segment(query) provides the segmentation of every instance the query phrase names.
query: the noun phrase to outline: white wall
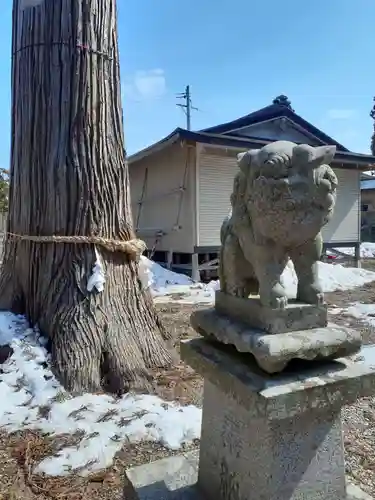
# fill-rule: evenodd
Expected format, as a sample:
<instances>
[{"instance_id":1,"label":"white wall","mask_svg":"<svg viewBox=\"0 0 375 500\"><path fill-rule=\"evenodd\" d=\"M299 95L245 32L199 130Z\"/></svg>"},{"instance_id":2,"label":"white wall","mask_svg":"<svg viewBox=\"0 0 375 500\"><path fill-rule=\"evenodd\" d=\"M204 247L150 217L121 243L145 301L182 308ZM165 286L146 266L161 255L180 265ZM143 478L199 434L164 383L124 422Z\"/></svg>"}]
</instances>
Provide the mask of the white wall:
<instances>
[{"instance_id":1,"label":"white wall","mask_svg":"<svg viewBox=\"0 0 375 500\"><path fill-rule=\"evenodd\" d=\"M223 148L221 155L216 148L214 155L207 147L204 153L199 154L198 159L199 163L198 174L199 179L198 186L198 246L220 246L220 230L222 222L229 212L230 208L230 196L232 191L234 177L237 171L236 155L232 153L227 154ZM322 231L325 242L347 242L360 241L360 191L359 186L360 172L334 168L339 182L335 212L332 219Z\"/></svg>"},{"instance_id":2,"label":"white wall","mask_svg":"<svg viewBox=\"0 0 375 500\"><path fill-rule=\"evenodd\" d=\"M194 246L194 221L195 203L194 199L195 181L195 149L190 147L188 152L187 146L177 142L154 154L133 162L129 166L130 187L134 227L138 223L138 236L145 241L149 248L153 247L157 239L156 234L159 229L167 233L157 243L156 250L165 251L172 250L178 252L192 253ZM139 203L142 199L142 193L146 169L148 170L146 188L141 207ZM180 230L174 230L176 224L181 226ZM179 187L184 187L186 191L180 191Z\"/></svg>"}]
</instances>

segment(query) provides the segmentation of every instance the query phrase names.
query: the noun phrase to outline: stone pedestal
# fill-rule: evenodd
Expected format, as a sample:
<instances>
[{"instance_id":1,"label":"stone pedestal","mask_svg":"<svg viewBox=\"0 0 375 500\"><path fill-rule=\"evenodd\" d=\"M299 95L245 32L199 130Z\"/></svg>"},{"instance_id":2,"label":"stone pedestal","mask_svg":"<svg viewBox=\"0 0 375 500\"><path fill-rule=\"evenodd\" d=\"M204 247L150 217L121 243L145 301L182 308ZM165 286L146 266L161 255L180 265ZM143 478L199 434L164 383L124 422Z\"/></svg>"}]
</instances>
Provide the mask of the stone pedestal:
<instances>
[{"instance_id":1,"label":"stone pedestal","mask_svg":"<svg viewBox=\"0 0 375 500\"><path fill-rule=\"evenodd\" d=\"M215 339L221 343L234 346L239 353L250 353L262 369L270 374L282 372L293 359L308 360L334 359L352 355L360 350L362 341L360 333L356 330L333 324L323 327L276 334L271 334L261 330L249 327L245 322L241 322L232 317L219 314L215 308L196 311L191 315L191 323L195 330L206 337Z\"/></svg>"},{"instance_id":2,"label":"stone pedestal","mask_svg":"<svg viewBox=\"0 0 375 500\"><path fill-rule=\"evenodd\" d=\"M326 327L328 323L328 312L326 304L318 305L307 304L294 301L290 301L286 307L282 309L272 309L262 305L259 297L241 298L229 295L218 290L215 294L215 309L218 313L239 321L253 328L258 328L267 333L277 334L308 329Z\"/></svg>"},{"instance_id":3,"label":"stone pedestal","mask_svg":"<svg viewBox=\"0 0 375 500\"><path fill-rule=\"evenodd\" d=\"M207 500L343 500L347 497L340 410L343 405L354 403L359 397L373 394L375 389L375 368L359 362L343 359L306 369L303 373L285 373L273 378L259 369L254 361L239 354L233 349L199 339L181 343L181 357L205 378L202 430L198 476L198 488Z\"/></svg>"},{"instance_id":4,"label":"stone pedestal","mask_svg":"<svg viewBox=\"0 0 375 500\"><path fill-rule=\"evenodd\" d=\"M312 408L307 412L289 417L256 415L237 403L232 395L227 395L208 380L205 384L205 394L202 429L198 484L208 498L224 500L235 499L307 499L311 500L320 499L344 499L346 494L344 459L339 405L324 410Z\"/></svg>"},{"instance_id":5,"label":"stone pedestal","mask_svg":"<svg viewBox=\"0 0 375 500\"><path fill-rule=\"evenodd\" d=\"M125 474L134 488L131 495L127 484L125 499L140 500L372 500L370 496L346 482L340 412L342 405L355 403L358 397L372 395L375 389L375 366L347 358L305 369L304 374L291 372L275 376L266 375L248 356L241 355L233 349L199 339L181 343L181 357L205 378L202 432L199 454L193 451L128 469Z\"/></svg>"}]
</instances>

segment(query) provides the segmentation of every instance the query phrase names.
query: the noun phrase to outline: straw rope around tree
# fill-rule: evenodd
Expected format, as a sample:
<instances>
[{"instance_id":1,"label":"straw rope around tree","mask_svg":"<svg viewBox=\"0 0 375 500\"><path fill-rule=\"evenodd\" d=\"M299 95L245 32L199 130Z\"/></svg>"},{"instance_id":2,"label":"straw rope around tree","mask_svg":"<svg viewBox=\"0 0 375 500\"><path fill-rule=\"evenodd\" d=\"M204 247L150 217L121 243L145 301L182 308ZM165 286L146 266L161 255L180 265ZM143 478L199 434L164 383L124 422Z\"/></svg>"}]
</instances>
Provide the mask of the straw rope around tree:
<instances>
[{"instance_id":1,"label":"straw rope around tree","mask_svg":"<svg viewBox=\"0 0 375 500\"><path fill-rule=\"evenodd\" d=\"M147 248L146 243L139 239L133 239L126 241L117 240L95 236L83 236L77 235L69 236L51 235L53 236L22 235L8 232L6 233L9 238L21 241L29 241L39 243L62 243L85 244L93 244L102 247L111 252L121 252L127 254L132 259L137 259Z\"/></svg>"}]
</instances>

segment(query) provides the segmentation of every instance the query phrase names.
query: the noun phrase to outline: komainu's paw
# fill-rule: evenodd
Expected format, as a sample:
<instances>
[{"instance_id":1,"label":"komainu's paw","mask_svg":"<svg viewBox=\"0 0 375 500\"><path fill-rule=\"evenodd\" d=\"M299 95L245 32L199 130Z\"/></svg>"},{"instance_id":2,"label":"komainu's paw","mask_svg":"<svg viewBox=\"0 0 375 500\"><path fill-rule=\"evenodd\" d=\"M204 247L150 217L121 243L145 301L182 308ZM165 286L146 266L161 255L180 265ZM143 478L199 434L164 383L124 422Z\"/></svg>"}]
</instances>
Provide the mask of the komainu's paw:
<instances>
[{"instance_id":1,"label":"komainu's paw","mask_svg":"<svg viewBox=\"0 0 375 500\"><path fill-rule=\"evenodd\" d=\"M288 299L285 290L281 284L277 283L272 289L265 288L260 290L260 299L263 306L269 307L273 309L285 309L288 303Z\"/></svg>"},{"instance_id":2,"label":"komainu's paw","mask_svg":"<svg viewBox=\"0 0 375 500\"><path fill-rule=\"evenodd\" d=\"M221 289L221 291L229 295L240 298L247 298L248 296L246 293L246 287L232 284L227 284L225 288L226 289Z\"/></svg>"},{"instance_id":3,"label":"komainu's paw","mask_svg":"<svg viewBox=\"0 0 375 500\"><path fill-rule=\"evenodd\" d=\"M238 287L236 291L236 296L240 298L248 298L248 296L247 292L246 287L242 286L244 287L240 286L242 287Z\"/></svg>"},{"instance_id":4,"label":"komainu's paw","mask_svg":"<svg viewBox=\"0 0 375 500\"><path fill-rule=\"evenodd\" d=\"M284 297L278 297L274 299L272 306L272 308L277 309L285 309L288 304L288 299L285 295Z\"/></svg>"},{"instance_id":5,"label":"komainu's paw","mask_svg":"<svg viewBox=\"0 0 375 500\"><path fill-rule=\"evenodd\" d=\"M321 289L319 285L312 284L314 285L303 286L299 286L297 292L297 300L305 303L317 305L322 305L325 303L324 298L324 294Z\"/></svg>"},{"instance_id":6,"label":"komainu's paw","mask_svg":"<svg viewBox=\"0 0 375 500\"><path fill-rule=\"evenodd\" d=\"M316 298L317 301L317 305L323 305L325 303L324 294L323 292L319 292L321 293L317 293Z\"/></svg>"}]
</instances>

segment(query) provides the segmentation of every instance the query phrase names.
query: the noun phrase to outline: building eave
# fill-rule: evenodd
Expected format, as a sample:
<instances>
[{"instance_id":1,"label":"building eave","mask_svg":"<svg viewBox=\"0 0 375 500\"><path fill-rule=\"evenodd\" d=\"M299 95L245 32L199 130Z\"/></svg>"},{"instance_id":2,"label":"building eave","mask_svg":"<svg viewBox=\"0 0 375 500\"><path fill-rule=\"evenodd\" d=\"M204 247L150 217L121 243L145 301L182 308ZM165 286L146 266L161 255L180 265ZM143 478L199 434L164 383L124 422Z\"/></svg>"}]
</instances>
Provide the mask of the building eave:
<instances>
[{"instance_id":1,"label":"building eave","mask_svg":"<svg viewBox=\"0 0 375 500\"><path fill-rule=\"evenodd\" d=\"M173 132L159 141L131 155L127 159L129 165L130 165L146 157L156 153L174 143L180 139L180 132L184 129L176 128Z\"/></svg>"},{"instance_id":2,"label":"building eave","mask_svg":"<svg viewBox=\"0 0 375 500\"><path fill-rule=\"evenodd\" d=\"M147 156L163 149L178 140L184 140L214 146L233 148L241 150L261 147L274 141L272 140L247 137L200 132L195 132L184 129L178 128L168 136L156 143L129 157L128 161L131 164ZM337 150L334 160L335 167L339 168L352 169L360 171L367 171L375 169L375 156L353 153L353 152Z\"/></svg>"},{"instance_id":3,"label":"building eave","mask_svg":"<svg viewBox=\"0 0 375 500\"><path fill-rule=\"evenodd\" d=\"M231 136L225 136L217 134L200 133L191 133L196 135L194 139L197 142L230 147L248 148L253 147L260 147L275 141L266 139L237 137ZM361 171L373 170L375 167L375 156L355 153L348 151L337 151L334 159L334 163L343 164L343 168L349 168Z\"/></svg>"}]
</instances>

